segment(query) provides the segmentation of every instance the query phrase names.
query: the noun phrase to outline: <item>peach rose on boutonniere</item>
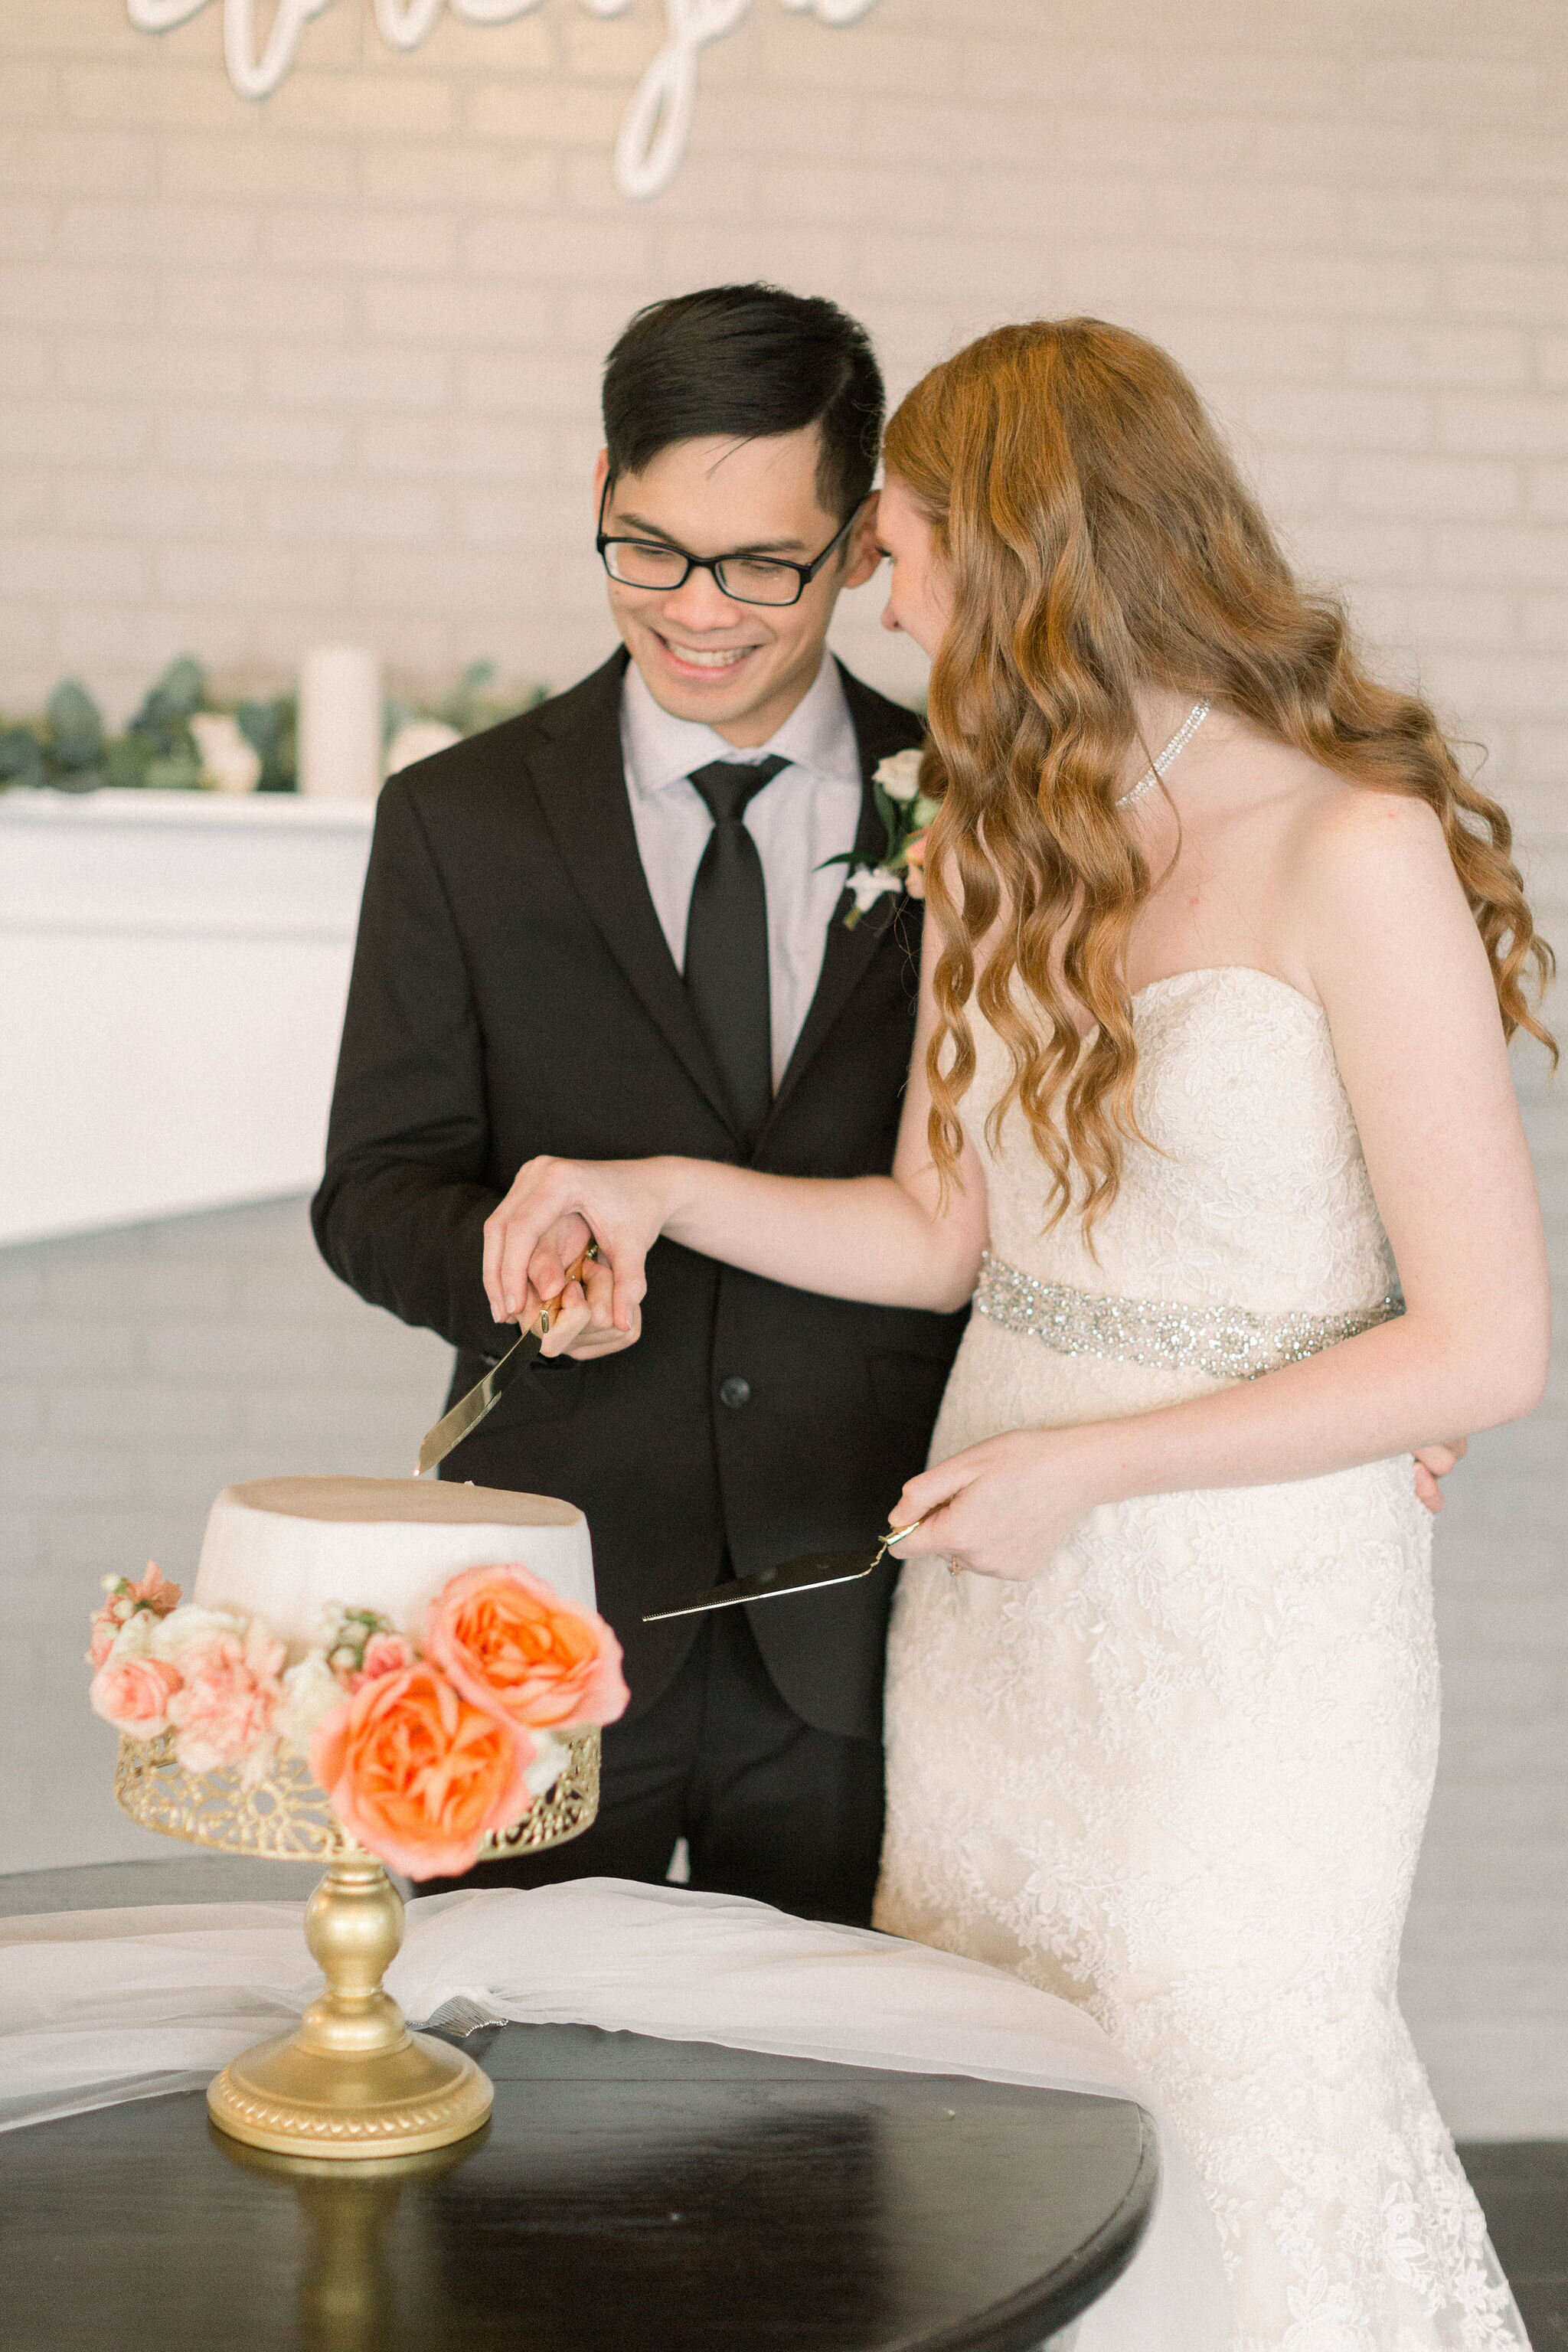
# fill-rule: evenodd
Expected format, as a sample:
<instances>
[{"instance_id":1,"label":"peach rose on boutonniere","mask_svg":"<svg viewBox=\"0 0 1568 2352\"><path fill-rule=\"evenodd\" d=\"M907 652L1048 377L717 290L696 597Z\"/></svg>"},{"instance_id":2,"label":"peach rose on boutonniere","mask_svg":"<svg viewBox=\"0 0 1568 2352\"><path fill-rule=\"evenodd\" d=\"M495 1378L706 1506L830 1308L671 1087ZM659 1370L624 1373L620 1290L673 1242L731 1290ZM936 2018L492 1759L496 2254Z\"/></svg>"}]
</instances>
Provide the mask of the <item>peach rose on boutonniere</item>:
<instances>
[{"instance_id":1,"label":"peach rose on boutonniere","mask_svg":"<svg viewBox=\"0 0 1568 2352\"><path fill-rule=\"evenodd\" d=\"M456 1685L479 1704L501 1708L513 1722L531 1727L564 1728L605 1725L622 1715L630 1696L621 1669L621 1646L603 1618L564 1603L545 1581L520 1564L470 1570L452 1579L429 1606L426 1648Z\"/></svg>"},{"instance_id":2,"label":"peach rose on boutonniere","mask_svg":"<svg viewBox=\"0 0 1568 2352\"><path fill-rule=\"evenodd\" d=\"M531 1804L526 1772L534 1750L524 1734L492 1707L474 1705L432 1665L420 1661L398 1672L374 1677L318 1725L310 1743L310 1768L345 1828L373 1853L415 1878L463 1873L473 1864L481 1835L523 1818Z\"/></svg>"},{"instance_id":3,"label":"peach rose on boutonniere","mask_svg":"<svg viewBox=\"0 0 1568 2352\"><path fill-rule=\"evenodd\" d=\"M139 1738L151 1739L169 1727L168 1705L183 1681L179 1671L168 1663L144 1655L131 1654L101 1664L89 1686L89 1698L93 1710L121 1731Z\"/></svg>"}]
</instances>

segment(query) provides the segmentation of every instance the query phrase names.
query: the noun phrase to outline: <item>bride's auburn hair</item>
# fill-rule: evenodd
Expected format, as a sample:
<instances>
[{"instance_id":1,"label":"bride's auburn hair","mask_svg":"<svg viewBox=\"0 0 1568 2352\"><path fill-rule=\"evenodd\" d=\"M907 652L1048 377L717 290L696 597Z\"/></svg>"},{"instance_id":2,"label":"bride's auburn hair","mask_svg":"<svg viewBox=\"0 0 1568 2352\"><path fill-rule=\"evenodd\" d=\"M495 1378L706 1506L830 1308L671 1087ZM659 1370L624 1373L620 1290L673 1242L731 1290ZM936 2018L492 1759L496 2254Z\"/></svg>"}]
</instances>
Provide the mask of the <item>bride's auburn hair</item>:
<instances>
[{"instance_id":1,"label":"bride's auburn hair","mask_svg":"<svg viewBox=\"0 0 1568 2352\"><path fill-rule=\"evenodd\" d=\"M976 1069L966 1009L972 999L1010 1051L1014 1076L989 1125L993 1136L1016 1103L1050 1173L1050 1223L1076 1203L1088 1229L1116 1197L1124 1141L1137 1133L1131 1101L1138 1061L1123 961L1132 919L1152 887L1148 865L1115 812L1126 756L1138 735L1133 687L1151 683L1214 702L1357 784L1420 797L1435 811L1489 954L1506 1035L1521 1027L1556 1051L1525 996L1548 985L1554 959L1532 927L1504 812L1468 782L1426 701L1377 682L1359 661L1341 601L1302 590L1190 382L1168 355L1133 332L1086 318L1003 327L924 376L889 421L884 463L925 510L952 593L952 614L931 670L924 791L941 796L926 861L927 891L943 941L934 974L939 1022L928 1052L931 1150L944 1187L956 1177L963 1145L959 1108ZM1096 1024L1084 1042L1080 1008Z\"/></svg>"}]
</instances>

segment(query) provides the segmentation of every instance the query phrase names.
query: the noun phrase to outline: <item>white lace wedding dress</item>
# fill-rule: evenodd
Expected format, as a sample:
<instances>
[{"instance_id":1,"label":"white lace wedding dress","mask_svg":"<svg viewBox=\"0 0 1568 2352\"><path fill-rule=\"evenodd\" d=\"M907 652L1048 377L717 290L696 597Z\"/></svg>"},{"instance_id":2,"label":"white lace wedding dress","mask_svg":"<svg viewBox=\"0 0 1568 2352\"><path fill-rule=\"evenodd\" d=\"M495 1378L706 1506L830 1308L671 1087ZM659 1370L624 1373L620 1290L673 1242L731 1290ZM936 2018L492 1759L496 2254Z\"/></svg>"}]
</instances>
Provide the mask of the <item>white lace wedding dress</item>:
<instances>
[{"instance_id":1,"label":"white lace wedding dress","mask_svg":"<svg viewBox=\"0 0 1568 2352\"><path fill-rule=\"evenodd\" d=\"M1212 2200L1232 2281L1237 2352L1500 2352L1527 2340L1396 2004L1397 1950L1435 1769L1439 1692L1429 1578L1430 1528L1406 1456L1295 1485L1169 1494L1097 1508L1029 1583L951 1576L940 1561L905 1568L892 1623L888 1683L889 1826L876 1921L882 1928L1008 1968L1084 2005L1161 2092ZM1219 968L1157 982L1135 999L1139 1124L1153 1148L1130 1147L1120 1196L1096 1230L1097 1263L1067 1223L1043 1237L1044 1172L1016 1111L992 1151L983 1129L1010 1066L995 1035L975 1022L980 1065L964 1116L985 1157L993 1251L933 1438L933 1462L995 1432L1144 1412L1320 1347L1390 1312L1390 1260L1322 1012L1281 982L1246 968Z\"/></svg>"}]
</instances>

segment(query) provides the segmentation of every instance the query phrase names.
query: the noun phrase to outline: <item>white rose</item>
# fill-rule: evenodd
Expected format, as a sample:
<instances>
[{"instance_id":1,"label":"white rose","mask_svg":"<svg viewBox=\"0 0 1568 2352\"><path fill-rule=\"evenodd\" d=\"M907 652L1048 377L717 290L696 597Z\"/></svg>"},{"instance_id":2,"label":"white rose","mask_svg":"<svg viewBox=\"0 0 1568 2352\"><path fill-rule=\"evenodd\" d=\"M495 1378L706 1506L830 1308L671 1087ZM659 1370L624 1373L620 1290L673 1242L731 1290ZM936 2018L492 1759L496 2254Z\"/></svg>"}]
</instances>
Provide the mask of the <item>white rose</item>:
<instances>
[{"instance_id":1,"label":"white rose","mask_svg":"<svg viewBox=\"0 0 1568 2352\"><path fill-rule=\"evenodd\" d=\"M201 761L203 784L233 793L248 793L256 789L263 769L260 755L243 735L235 718L227 714L197 711L188 721Z\"/></svg>"},{"instance_id":2,"label":"white rose","mask_svg":"<svg viewBox=\"0 0 1568 2352\"><path fill-rule=\"evenodd\" d=\"M444 722L433 719L408 721L398 730L393 738L386 755L386 772L389 777L404 769L458 743L463 740L458 730Z\"/></svg>"},{"instance_id":3,"label":"white rose","mask_svg":"<svg viewBox=\"0 0 1568 2352\"><path fill-rule=\"evenodd\" d=\"M153 1633L160 1622L153 1612L138 1609L121 1627L110 1649L106 1663L120 1663L129 1659L145 1657L151 1654Z\"/></svg>"},{"instance_id":4,"label":"white rose","mask_svg":"<svg viewBox=\"0 0 1568 2352\"><path fill-rule=\"evenodd\" d=\"M310 1737L321 1720L344 1701L345 1694L330 1670L321 1651L312 1651L282 1675L283 1700L277 1722L282 1740L303 1752L308 1750Z\"/></svg>"},{"instance_id":5,"label":"white rose","mask_svg":"<svg viewBox=\"0 0 1568 2352\"><path fill-rule=\"evenodd\" d=\"M908 749L882 759L874 772L874 780L892 801L906 803L914 801L918 793L920 773L923 754L919 749Z\"/></svg>"},{"instance_id":6,"label":"white rose","mask_svg":"<svg viewBox=\"0 0 1568 2352\"><path fill-rule=\"evenodd\" d=\"M567 1765L569 1755L567 1745L547 1730L531 1730L528 1736L534 1741L537 1752L532 1761L526 1769L526 1779L531 1794L536 1801L547 1795Z\"/></svg>"},{"instance_id":7,"label":"white rose","mask_svg":"<svg viewBox=\"0 0 1568 2352\"><path fill-rule=\"evenodd\" d=\"M235 1612L210 1610L195 1603L182 1605L158 1622L153 1633L149 1646L150 1655L176 1664L184 1649L193 1641L219 1633L232 1634L243 1643L249 1621Z\"/></svg>"},{"instance_id":8,"label":"white rose","mask_svg":"<svg viewBox=\"0 0 1568 2352\"><path fill-rule=\"evenodd\" d=\"M871 868L861 866L847 875L847 886L854 895L857 912L862 915L883 896L902 891L905 886L902 877L885 866Z\"/></svg>"}]
</instances>

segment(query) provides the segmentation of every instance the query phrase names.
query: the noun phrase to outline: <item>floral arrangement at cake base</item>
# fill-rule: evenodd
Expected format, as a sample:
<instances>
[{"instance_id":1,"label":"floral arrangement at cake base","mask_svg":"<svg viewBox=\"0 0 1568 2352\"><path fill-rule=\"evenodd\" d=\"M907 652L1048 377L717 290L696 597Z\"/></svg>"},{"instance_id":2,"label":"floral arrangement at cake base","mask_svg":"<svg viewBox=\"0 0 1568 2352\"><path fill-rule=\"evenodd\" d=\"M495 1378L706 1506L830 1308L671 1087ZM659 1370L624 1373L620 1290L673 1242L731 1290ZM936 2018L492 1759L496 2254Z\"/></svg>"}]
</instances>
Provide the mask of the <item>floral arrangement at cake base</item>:
<instances>
[{"instance_id":1,"label":"floral arrangement at cake base","mask_svg":"<svg viewBox=\"0 0 1568 2352\"><path fill-rule=\"evenodd\" d=\"M343 1828L365 1850L416 1880L470 1869L487 1834L513 1825L554 1786L566 1764L570 1736L616 1720L628 1702L618 1642L602 1617L566 1603L523 1563L473 1568L452 1577L430 1602L419 1643L371 1608L333 1607L316 1643L294 1664L261 1618L186 1603L153 1562L142 1580L105 1578L106 1601L91 1622L89 1704L123 1735L147 1741L170 1733L177 1763L192 1774L234 1767L243 1788L258 1786L284 1750L301 1753Z\"/></svg>"}]
</instances>

